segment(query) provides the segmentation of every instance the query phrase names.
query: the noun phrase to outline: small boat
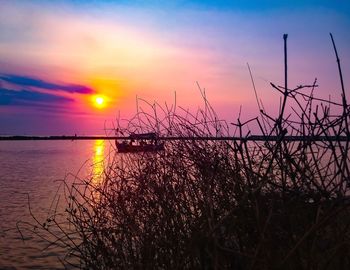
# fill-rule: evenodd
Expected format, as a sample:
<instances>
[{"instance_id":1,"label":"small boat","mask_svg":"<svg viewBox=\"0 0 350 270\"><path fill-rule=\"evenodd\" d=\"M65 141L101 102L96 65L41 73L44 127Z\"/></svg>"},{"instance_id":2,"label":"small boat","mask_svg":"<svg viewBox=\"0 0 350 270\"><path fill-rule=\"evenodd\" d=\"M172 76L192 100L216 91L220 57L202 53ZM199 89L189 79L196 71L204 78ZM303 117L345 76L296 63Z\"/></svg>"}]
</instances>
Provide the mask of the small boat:
<instances>
[{"instance_id":1,"label":"small boat","mask_svg":"<svg viewBox=\"0 0 350 270\"><path fill-rule=\"evenodd\" d=\"M147 133L137 134L133 133L131 134L130 134L128 139L121 142L116 141L116 146L119 153L127 153L148 152L153 152L160 151L164 150L164 142L160 142L156 133Z\"/></svg>"}]
</instances>

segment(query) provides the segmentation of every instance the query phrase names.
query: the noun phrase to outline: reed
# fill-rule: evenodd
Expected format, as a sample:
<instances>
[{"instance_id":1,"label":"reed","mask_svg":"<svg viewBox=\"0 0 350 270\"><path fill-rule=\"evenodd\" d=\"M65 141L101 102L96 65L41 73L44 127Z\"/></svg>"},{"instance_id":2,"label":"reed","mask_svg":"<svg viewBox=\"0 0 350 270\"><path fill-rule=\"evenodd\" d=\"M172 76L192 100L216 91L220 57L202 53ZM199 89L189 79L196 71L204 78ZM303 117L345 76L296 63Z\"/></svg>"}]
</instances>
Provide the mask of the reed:
<instances>
[{"instance_id":1,"label":"reed","mask_svg":"<svg viewBox=\"0 0 350 270\"><path fill-rule=\"evenodd\" d=\"M317 82L288 89L286 78L284 88L271 83L272 89L281 93L283 105L278 115L270 115L257 99L261 112L257 117L243 123L239 116L235 123L228 123L220 119L208 101L204 90L199 87L204 103L203 108L193 113L176 105L171 106L155 104L140 101L135 117L125 122L117 121L117 129L122 134L158 131L160 135L182 137L187 139L167 141L165 151L156 153L128 154L119 155L107 163L102 182L96 184L90 179L83 179L71 184L65 182L66 206L63 221L59 221L57 210L46 223L36 219L36 229L27 226L28 230L36 233L51 234L51 244L58 244L67 249L66 265L71 264L83 269L323 269L350 269L350 201L348 196L350 180L349 167L349 140L344 141L339 138L350 138L349 127L349 107L346 101L343 83L341 102L319 99L316 94ZM277 141L246 141L251 134L248 125L259 127L261 136L276 136ZM238 136L241 140L227 141L189 140L189 136L233 136ZM298 136L311 139L296 141L284 140L284 136ZM324 137L322 142L311 138Z\"/></svg>"}]
</instances>

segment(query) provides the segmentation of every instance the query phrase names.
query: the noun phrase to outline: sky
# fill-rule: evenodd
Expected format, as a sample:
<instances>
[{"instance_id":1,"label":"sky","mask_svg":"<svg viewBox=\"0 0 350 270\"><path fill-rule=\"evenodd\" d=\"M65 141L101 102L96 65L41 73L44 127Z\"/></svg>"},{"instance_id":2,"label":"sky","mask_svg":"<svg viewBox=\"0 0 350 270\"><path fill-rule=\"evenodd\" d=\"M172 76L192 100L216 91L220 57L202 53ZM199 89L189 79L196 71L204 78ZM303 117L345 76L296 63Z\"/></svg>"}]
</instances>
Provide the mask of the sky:
<instances>
[{"instance_id":1,"label":"sky","mask_svg":"<svg viewBox=\"0 0 350 270\"><path fill-rule=\"evenodd\" d=\"M207 97L220 117L230 122L235 121L241 107L243 118L247 119L259 114L247 65L251 67L259 97L270 112L278 112L279 94L271 88L270 83L283 84L283 34L288 33L288 74L290 87L312 83L317 77L319 86L317 90L318 95L338 99L340 95L340 86L336 62L329 33L333 33L340 57L347 89L350 76L350 1L275 1L271 0L231 1L161 1L157 0L141 1L96 1L80 1L0 0L0 135L86 135L105 134L119 115L123 118L131 118L136 111L136 98L143 99L151 103L172 104L176 92L176 104L194 111L203 104L197 83L206 90Z\"/></svg>"}]
</instances>

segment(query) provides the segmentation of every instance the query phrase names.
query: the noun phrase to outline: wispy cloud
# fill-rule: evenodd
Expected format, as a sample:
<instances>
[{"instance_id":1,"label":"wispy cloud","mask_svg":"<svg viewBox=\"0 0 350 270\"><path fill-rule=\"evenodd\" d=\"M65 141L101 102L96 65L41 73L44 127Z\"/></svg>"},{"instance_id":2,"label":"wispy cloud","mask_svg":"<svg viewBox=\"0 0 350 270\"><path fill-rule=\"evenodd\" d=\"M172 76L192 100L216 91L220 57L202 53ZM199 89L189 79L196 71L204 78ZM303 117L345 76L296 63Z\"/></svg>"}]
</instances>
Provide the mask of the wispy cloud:
<instances>
[{"instance_id":1,"label":"wispy cloud","mask_svg":"<svg viewBox=\"0 0 350 270\"><path fill-rule=\"evenodd\" d=\"M0 88L0 105L9 105L32 106L40 106L40 104L46 105L49 104L60 104L69 102L73 101L73 99L65 97L44 93L34 91L26 90L16 91L3 88Z\"/></svg>"},{"instance_id":2,"label":"wispy cloud","mask_svg":"<svg viewBox=\"0 0 350 270\"><path fill-rule=\"evenodd\" d=\"M62 91L70 93L89 94L94 93L94 90L91 88L83 85L73 84L58 84L49 82L39 79L31 77L14 75L3 74L1 75L0 76L0 80L13 84L24 87L34 87L43 89L47 90Z\"/></svg>"}]
</instances>

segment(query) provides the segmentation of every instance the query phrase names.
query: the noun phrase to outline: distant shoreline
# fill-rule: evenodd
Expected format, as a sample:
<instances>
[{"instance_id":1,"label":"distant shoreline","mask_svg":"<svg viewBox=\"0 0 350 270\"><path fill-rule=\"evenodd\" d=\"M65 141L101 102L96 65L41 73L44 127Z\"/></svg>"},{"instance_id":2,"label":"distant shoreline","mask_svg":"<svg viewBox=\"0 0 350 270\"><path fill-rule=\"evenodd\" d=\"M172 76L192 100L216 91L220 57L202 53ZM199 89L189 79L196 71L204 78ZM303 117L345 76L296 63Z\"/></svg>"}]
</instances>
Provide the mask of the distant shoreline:
<instances>
[{"instance_id":1,"label":"distant shoreline","mask_svg":"<svg viewBox=\"0 0 350 270\"><path fill-rule=\"evenodd\" d=\"M282 137L276 136L252 135L247 137L232 137L228 136L222 137L213 137L199 136L195 137L183 136L170 136L158 137L159 140L167 141L176 140L197 140L220 141L350 141L350 137L344 136L286 136ZM67 136L63 135L61 136L0 136L0 141L16 141L39 140L99 140L130 140L130 136ZM133 140L142 140L142 138L133 138Z\"/></svg>"}]
</instances>

